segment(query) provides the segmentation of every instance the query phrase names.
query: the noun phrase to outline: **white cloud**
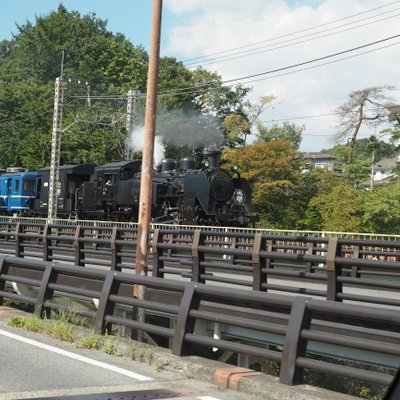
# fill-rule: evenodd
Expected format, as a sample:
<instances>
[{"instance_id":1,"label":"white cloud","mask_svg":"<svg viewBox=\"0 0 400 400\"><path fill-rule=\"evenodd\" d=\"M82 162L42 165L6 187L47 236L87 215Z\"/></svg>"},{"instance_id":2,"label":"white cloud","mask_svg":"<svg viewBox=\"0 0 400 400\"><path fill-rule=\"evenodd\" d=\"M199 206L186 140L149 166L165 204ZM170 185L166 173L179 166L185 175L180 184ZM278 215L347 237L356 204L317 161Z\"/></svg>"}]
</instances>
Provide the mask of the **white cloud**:
<instances>
[{"instance_id":1,"label":"white cloud","mask_svg":"<svg viewBox=\"0 0 400 400\"><path fill-rule=\"evenodd\" d=\"M246 46L231 52L220 53L222 57L213 64L203 62L204 68L218 72L225 80L255 74L321 57L399 34L400 3L380 0L338 0L286 2L282 0L251 0L243 1L221 0L217 2L209 0L169 0L164 3L169 11L178 16L176 25L167 27L169 40L166 49L168 53L176 55L183 60L194 57ZM296 73L273 77L266 75L260 78L270 78L248 84L253 87L252 100L256 101L259 96L269 94L277 96L281 102L272 109L267 110L261 119L280 121L285 118L324 115L319 118L291 119L297 124L306 126L302 150L315 151L331 145L337 122L332 114L336 107L345 102L350 92L367 87L387 84L396 85L398 78L398 66L400 62L400 45ZM220 61L242 50L251 50L256 47L259 53L225 62ZM399 42L399 38L358 51L367 51ZM267 51L263 44L282 48ZM367 11L390 3L394 4L367 13ZM369 135L374 132L363 130L361 134ZM321 32L316 36L326 36L314 40L316 32ZM334 59L327 59L319 63L329 63ZM346 18L357 13L363 13L353 18ZM356 53L352 52L340 57L347 57ZM255 47L247 45L259 42ZM358 24L365 26L354 29ZM323 25L318 28L309 30L318 25ZM301 68L316 66L310 64ZM335 24L327 24L339 19ZM379 19L383 21L370 24Z\"/></svg>"}]
</instances>

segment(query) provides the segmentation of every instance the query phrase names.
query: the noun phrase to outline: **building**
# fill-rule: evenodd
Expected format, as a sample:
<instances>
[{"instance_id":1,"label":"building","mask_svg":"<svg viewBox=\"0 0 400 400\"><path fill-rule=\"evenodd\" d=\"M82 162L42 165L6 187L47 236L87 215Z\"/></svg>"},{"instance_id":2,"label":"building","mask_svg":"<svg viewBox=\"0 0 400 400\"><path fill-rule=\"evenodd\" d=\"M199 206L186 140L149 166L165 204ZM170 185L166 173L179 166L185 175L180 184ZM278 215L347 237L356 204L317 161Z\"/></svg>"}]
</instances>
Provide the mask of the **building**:
<instances>
[{"instance_id":1,"label":"building","mask_svg":"<svg viewBox=\"0 0 400 400\"><path fill-rule=\"evenodd\" d=\"M397 166L398 167L400 159L400 155L395 157L382 159L372 165L371 172L371 186L381 186L393 182L398 176L395 170Z\"/></svg>"},{"instance_id":2,"label":"building","mask_svg":"<svg viewBox=\"0 0 400 400\"><path fill-rule=\"evenodd\" d=\"M319 168L324 169L330 171L334 171L336 162L337 162L337 158L333 155L328 153L303 153L303 158L308 164L307 170L315 168Z\"/></svg>"}]
</instances>

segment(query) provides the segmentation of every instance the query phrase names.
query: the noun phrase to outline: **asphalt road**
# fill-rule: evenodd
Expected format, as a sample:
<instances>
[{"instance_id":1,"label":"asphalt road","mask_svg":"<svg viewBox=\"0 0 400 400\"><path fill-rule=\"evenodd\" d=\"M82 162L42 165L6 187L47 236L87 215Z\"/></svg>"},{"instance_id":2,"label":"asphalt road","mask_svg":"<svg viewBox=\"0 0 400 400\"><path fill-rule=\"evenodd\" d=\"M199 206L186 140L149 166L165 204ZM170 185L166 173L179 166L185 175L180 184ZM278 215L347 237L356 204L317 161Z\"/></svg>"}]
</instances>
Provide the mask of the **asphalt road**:
<instances>
[{"instance_id":1,"label":"asphalt road","mask_svg":"<svg viewBox=\"0 0 400 400\"><path fill-rule=\"evenodd\" d=\"M7 327L3 320L0 324L0 400L16 399L47 398L68 400L68 396L75 395L74 400L80 398L88 400L117 399L162 399L166 398L185 400L235 400L244 399L243 393L226 390L205 382L200 382L191 376L187 376L181 371L158 370L156 366L142 362L136 362L126 357L120 357L110 356L100 351L78 349L75 345L58 341L43 335L36 334L20 329ZM92 394L86 398L81 396Z\"/></svg>"}]
</instances>

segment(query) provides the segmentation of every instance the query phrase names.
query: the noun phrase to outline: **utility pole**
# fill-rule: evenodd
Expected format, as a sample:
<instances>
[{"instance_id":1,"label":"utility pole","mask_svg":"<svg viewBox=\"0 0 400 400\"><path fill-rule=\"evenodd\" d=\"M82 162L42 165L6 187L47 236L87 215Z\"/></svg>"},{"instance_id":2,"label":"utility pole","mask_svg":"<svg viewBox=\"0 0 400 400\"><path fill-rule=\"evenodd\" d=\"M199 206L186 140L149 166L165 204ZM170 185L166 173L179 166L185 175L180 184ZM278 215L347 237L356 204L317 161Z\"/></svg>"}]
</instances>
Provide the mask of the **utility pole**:
<instances>
[{"instance_id":1,"label":"utility pole","mask_svg":"<svg viewBox=\"0 0 400 400\"><path fill-rule=\"evenodd\" d=\"M144 146L142 164L138 222L138 230L136 256L136 274L147 275L148 265L148 255L149 233L151 214L152 185L154 150L154 143L156 123L157 93L161 28L162 8L162 0L153 0L152 19L150 49L148 73L147 91L144 132ZM136 285L134 289L134 295L140 299L145 299L145 287ZM144 315L140 316L144 319Z\"/></svg>"},{"instance_id":2,"label":"utility pole","mask_svg":"<svg viewBox=\"0 0 400 400\"><path fill-rule=\"evenodd\" d=\"M371 163L371 168L370 185L370 190L373 190L374 186L374 172L375 154L375 149L372 150Z\"/></svg>"},{"instance_id":3,"label":"utility pole","mask_svg":"<svg viewBox=\"0 0 400 400\"><path fill-rule=\"evenodd\" d=\"M136 111L136 97L137 91L135 91L129 90L127 96L127 109L126 113L127 113L126 127L125 150L125 159L127 160L131 158L133 153L131 146L129 142L130 137L130 133L132 125L133 116L135 115Z\"/></svg>"},{"instance_id":4,"label":"utility pole","mask_svg":"<svg viewBox=\"0 0 400 400\"><path fill-rule=\"evenodd\" d=\"M59 183L60 146L61 142L62 124L63 102L63 83L62 76L56 79L55 86L54 108L53 119L52 139L51 146L51 153L50 176L49 188L48 211L48 215L47 222L51 224L57 215L57 206Z\"/></svg>"}]
</instances>

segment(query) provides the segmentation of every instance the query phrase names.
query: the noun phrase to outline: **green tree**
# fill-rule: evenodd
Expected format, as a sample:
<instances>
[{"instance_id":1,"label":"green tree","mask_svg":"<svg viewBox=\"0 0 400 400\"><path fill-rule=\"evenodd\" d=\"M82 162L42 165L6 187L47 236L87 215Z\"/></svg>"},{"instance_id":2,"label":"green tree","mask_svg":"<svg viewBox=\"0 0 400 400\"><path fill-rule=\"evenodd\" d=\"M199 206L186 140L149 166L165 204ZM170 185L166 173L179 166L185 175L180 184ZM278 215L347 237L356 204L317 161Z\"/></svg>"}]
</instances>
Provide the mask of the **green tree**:
<instances>
[{"instance_id":1,"label":"green tree","mask_svg":"<svg viewBox=\"0 0 400 400\"><path fill-rule=\"evenodd\" d=\"M305 129L304 125L302 126L297 126L293 123L285 121L281 126L274 124L269 127L264 126L261 122L257 122L256 126L258 131L257 136L257 141L263 141L267 142L280 139L289 142L295 149L299 149L302 139L302 133Z\"/></svg>"},{"instance_id":2,"label":"green tree","mask_svg":"<svg viewBox=\"0 0 400 400\"><path fill-rule=\"evenodd\" d=\"M300 177L296 190L294 199L295 203L294 206L298 211L297 225L296 228L300 229L321 230L323 225L322 219L318 211L315 208L308 206L312 198L322 195L328 195L332 190L332 188L342 183L342 178L335 173L321 168L316 168L303 172Z\"/></svg>"},{"instance_id":3,"label":"green tree","mask_svg":"<svg viewBox=\"0 0 400 400\"><path fill-rule=\"evenodd\" d=\"M400 234L400 186L397 184L377 188L365 193L364 204L364 212L363 217L367 232L393 234Z\"/></svg>"},{"instance_id":4,"label":"green tree","mask_svg":"<svg viewBox=\"0 0 400 400\"><path fill-rule=\"evenodd\" d=\"M69 131L63 134L62 143L61 162L70 163L78 158L83 161L106 162L123 158L126 100L114 98L131 90L146 91L148 55L142 47L133 45L121 33L113 34L107 30L107 22L98 18L92 13L83 16L60 5L57 10L17 27L17 33L11 41L0 41L0 163L2 167L17 165L34 168L49 164L55 78L61 75L61 56L64 52L63 75L65 79L63 127L70 126ZM223 86L219 75L200 69L191 72L173 57L163 57L160 61L160 76L159 83L160 97L165 108L169 110L190 105L204 115L215 115L222 130L224 117L233 112L242 112L249 88L239 86L233 89ZM142 123L144 106L144 95L137 98L137 123ZM112 96L110 101L95 101L92 96ZM90 93L92 99L90 108L86 99Z\"/></svg>"},{"instance_id":5,"label":"green tree","mask_svg":"<svg viewBox=\"0 0 400 400\"><path fill-rule=\"evenodd\" d=\"M293 205L292 199L294 195L294 191L300 175L300 159L296 150L289 145L286 141L278 140L273 142L263 143L257 143L249 145L244 148L227 148L223 151L222 159L238 164L240 173L242 177L247 179L252 183L254 208L261 216L263 225L267 227L285 228L289 228L293 227L298 216L296 208Z\"/></svg>"},{"instance_id":6,"label":"green tree","mask_svg":"<svg viewBox=\"0 0 400 400\"><path fill-rule=\"evenodd\" d=\"M358 134L362 124L375 127L381 123L388 120L389 116L388 109L392 103L385 92L394 88L390 86L376 86L352 92L349 96L349 100L341 106L337 108L336 112L340 121L339 132L337 135L337 140L350 137L349 141L347 162L351 163L353 159L353 152ZM367 107L370 104L370 108Z\"/></svg>"},{"instance_id":7,"label":"green tree","mask_svg":"<svg viewBox=\"0 0 400 400\"><path fill-rule=\"evenodd\" d=\"M315 216L319 216L321 220L320 229L330 231L353 232L359 232L364 230L363 217L364 208L362 194L356 189L348 185L341 184L341 185L333 187L330 193L322 194L312 198L309 204L309 213L314 213Z\"/></svg>"}]
</instances>

